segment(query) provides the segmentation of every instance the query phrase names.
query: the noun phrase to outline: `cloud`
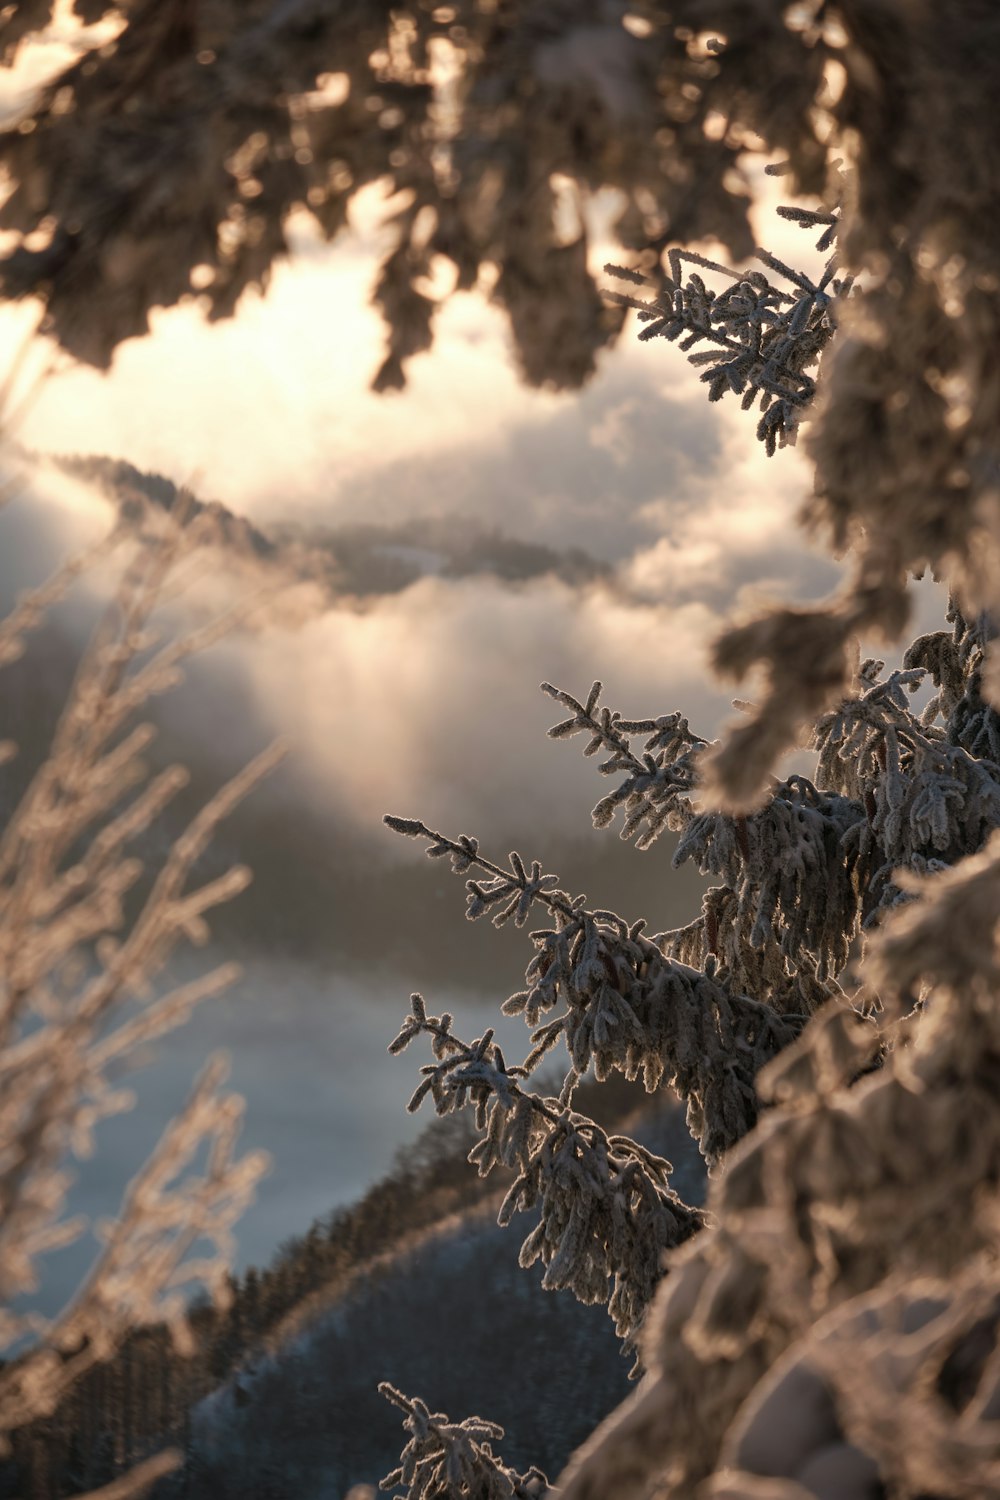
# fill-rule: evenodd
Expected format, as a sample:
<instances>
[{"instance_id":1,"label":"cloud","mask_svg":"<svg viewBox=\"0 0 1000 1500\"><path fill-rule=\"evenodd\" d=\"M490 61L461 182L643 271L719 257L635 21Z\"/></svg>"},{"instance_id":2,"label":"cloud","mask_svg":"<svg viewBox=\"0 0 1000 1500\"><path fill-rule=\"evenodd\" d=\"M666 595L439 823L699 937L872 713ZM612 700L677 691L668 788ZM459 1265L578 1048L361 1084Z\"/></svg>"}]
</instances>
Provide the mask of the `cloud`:
<instances>
[{"instance_id":1,"label":"cloud","mask_svg":"<svg viewBox=\"0 0 1000 1500\"><path fill-rule=\"evenodd\" d=\"M680 603L697 598L721 618L747 602L749 594L785 599L817 600L837 587L843 570L826 551L805 539L797 518L812 477L802 451L788 448L769 460L752 438L752 418L732 406L720 413L716 431L719 459L711 472L698 473L679 504L673 498L648 500L641 508L639 519L653 538L647 546L638 548L620 571L622 586L638 599Z\"/></svg>"},{"instance_id":2,"label":"cloud","mask_svg":"<svg viewBox=\"0 0 1000 1500\"><path fill-rule=\"evenodd\" d=\"M625 597L612 576L574 583L548 572L512 584L491 573L425 577L389 594L359 600L300 590L301 610L275 610L188 665L186 685L150 706L159 730L156 763L178 759L192 768L193 782L176 811L189 816L225 778L278 733L291 743L290 760L221 831L218 855L248 862L259 878L245 902L219 915L232 941L304 953L337 951L354 963L355 933L370 930L383 872L419 863L418 851L382 828L384 811L414 813L451 830L476 832L502 855L514 845L540 855L588 837L590 809L605 788L577 745L554 744L544 731L561 713L537 688L544 678L584 696L595 675L606 680L608 701L633 717L681 707L709 732L728 700L707 678L703 649L713 627L713 614L695 599L675 610ZM108 525L112 507L80 482L43 465L18 504L0 515L0 593L5 604L24 580L39 581L62 554ZM12 732L23 744L21 763L8 774L8 791L40 756L77 656L110 582L110 570L101 590L93 580L6 675L2 733ZM218 565L199 578L195 600L202 615L223 597Z\"/></svg>"},{"instance_id":3,"label":"cloud","mask_svg":"<svg viewBox=\"0 0 1000 1500\"><path fill-rule=\"evenodd\" d=\"M380 816L391 809L501 839L510 828L572 830L600 793L590 765L544 736L556 710L537 690L546 679L583 697L594 677L606 682L606 699L631 718L682 709L700 732L712 737L726 717L730 693L710 678L708 652L725 616L760 595L815 597L836 585L837 567L800 544L793 522L806 469L793 452L769 462L755 449L735 409L714 423L724 487L693 465L686 486L620 510L631 549L617 564L589 558L571 545L583 524L563 527L563 549L485 529L477 519L423 518L324 530L317 544L309 524L251 535L251 553L300 586L281 595L250 633L235 634L190 669L188 686L157 710L177 755L204 763L204 781L230 772L276 732L288 735L294 748L285 793L294 818L319 814L330 827L349 828L389 859ZM44 465L35 472L30 496L0 519L5 535L0 592L22 571L44 576L40 558L109 519L110 505L79 482ZM222 570L215 566L197 585L201 611L223 601ZM231 532L243 546L239 517L230 517Z\"/></svg>"},{"instance_id":4,"label":"cloud","mask_svg":"<svg viewBox=\"0 0 1000 1500\"><path fill-rule=\"evenodd\" d=\"M118 350L110 375L73 367L51 378L27 415L18 434L28 446L64 452L107 452L168 475L255 517L330 495L374 452L388 459L464 441L470 430L489 431L532 403L504 356L501 320L477 299L460 296L441 313L442 336L433 358L416 362L411 390L400 400L376 397L365 389L381 358L382 326L368 303L375 265L370 246L363 237L345 237L329 248L301 229L292 235L298 257L277 267L266 297L247 292L235 320L208 326L196 301L154 315L149 338L129 341ZM4 331L12 334L19 310L3 310Z\"/></svg>"},{"instance_id":5,"label":"cloud","mask_svg":"<svg viewBox=\"0 0 1000 1500\"><path fill-rule=\"evenodd\" d=\"M39 466L9 451L0 455L0 492L10 497L0 507L0 608L9 609L17 592L42 584L56 567L106 534L114 522L115 508L112 502L88 485L47 465Z\"/></svg>"},{"instance_id":6,"label":"cloud","mask_svg":"<svg viewBox=\"0 0 1000 1500\"><path fill-rule=\"evenodd\" d=\"M378 363L381 336L376 317L364 305L368 262L346 249L330 259L279 268L266 301L248 301L237 322L205 328L194 309L182 308L158 318L153 338L123 345L110 377L79 369L49 380L22 424L19 436L28 447L63 453L109 453L175 479L257 521L295 520L326 524L397 524L416 515L453 515L502 528L520 539L565 547L566 538L604 558L620 558L648 528L631 524L636 505L686 490L699 469L717 464L712 416L685 370L666 378L660 350L624 347L605 362L595 382L578 396L530 392L519 386L507 356L499 315L472 297L460 297L441 312L440 342L433 355L414 363L411 387L403 396L374 397L362 389L366 369Z\"/></svg>"},{"instance_id":7,"label":"cloud","mask_svg":"<svg viewBox=\"0 0 1000 1500\"><path fill-rule=\"evenodd\" d=\"M578 590L552 579L511 588L491 579L456 581L426 579L362 612L332 609L293 633L269 631L239 660L257 700L295 740L321 797L323 788L336 788L355 818L373 824L392 796L395 810L501 828L507 808L522 808L521 818L562 822L579 814L575 773L543 735L555 711L536 684L546 678L584 694L594 676L604 676L615 702L634 715L670 708L673 697L684 697L704 717L713 717L720 697L705 680L703 640L709 620L697 604L675 614L654 607L632 607L601 586Z\"/></svg>"}]
</instances>

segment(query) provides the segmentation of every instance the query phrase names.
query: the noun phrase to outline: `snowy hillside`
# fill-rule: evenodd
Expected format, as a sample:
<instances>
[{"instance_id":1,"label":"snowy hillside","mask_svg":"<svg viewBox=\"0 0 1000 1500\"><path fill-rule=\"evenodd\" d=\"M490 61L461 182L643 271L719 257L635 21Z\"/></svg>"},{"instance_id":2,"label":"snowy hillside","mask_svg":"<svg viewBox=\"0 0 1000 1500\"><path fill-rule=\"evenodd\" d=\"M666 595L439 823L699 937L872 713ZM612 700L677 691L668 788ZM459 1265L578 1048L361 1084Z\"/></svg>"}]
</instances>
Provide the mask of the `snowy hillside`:
<instances>
[{"instance_id":1,"label":"snowy hillside","mask_svg":"<svg viewBox=\"0 0 1000 1500\"><path fill-rule=\"evenodd\" d=\"M517 1468L536 1462L552 1475L609 1409L628 1394L630 1359L624 1358L605 1308L581 1306L571 1294L543 1291L538 1266L526 1273L518 1265L519 1245L534 1221L525 1216L505 1231L495 1226L496 1200L492 1199L443 1221L398 1255L384 1257L356 1277L347 1292L326 1305L320 1300L275 1349L255 1360L198 1405L192 1417L190 1466L183 1493L198 1500L231 1500L251 1496L311 1500L335 1500L358 1482L375 1484L395 1465L402 1442L398 1413L376 1391L384 1379L456 1417L486 1411L507 1430L500 1451ZM688 1201L701 1200L704 1186L701 1164L676 1110L647 1121L635 1134L674 1160L677 1188Z\"/></svg>"}]
</instances>

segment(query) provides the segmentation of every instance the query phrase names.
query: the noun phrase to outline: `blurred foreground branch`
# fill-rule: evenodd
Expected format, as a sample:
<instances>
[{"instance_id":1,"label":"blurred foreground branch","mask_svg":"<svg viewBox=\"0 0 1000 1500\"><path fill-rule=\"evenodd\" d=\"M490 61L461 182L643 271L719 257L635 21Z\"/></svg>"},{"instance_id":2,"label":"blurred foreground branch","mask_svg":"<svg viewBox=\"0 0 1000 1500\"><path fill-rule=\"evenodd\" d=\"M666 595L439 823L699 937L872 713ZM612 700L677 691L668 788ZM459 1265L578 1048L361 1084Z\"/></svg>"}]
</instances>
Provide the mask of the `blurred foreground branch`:
<instances>
[{"instance_id":1,"label":"blurred foreground branch","mask_svg":"<svg viewBox=\"0 0 1000 1500\"><path fill-rule=\"evenodd\" d=\"M80 1374L109 1357L135 1325L164 1319L180 1349L190 1344L184 1309L192 1285L201 1284L219 1301L227 1294L226 1271L233 1252L232 1230L267 1164L261 1152L237 1154L243 1100L224 1090L225 1058L209 1060L184 1106L126 1192L116 1220L96 1227L102 1249L69 1301L50 1319L29 1311L43 1253L77 1241L87 1224L66 1214L72 1159L91 1155L98 1123L135 1102L118 1081L148 1043L183 1022L199 1002L233 983L239 969L225 963L184 984L171 981L167 967L180 942L206 943L208 912L246 888L250 872L238 865L198 884L193 876L217 828L280 759L280 746L266 750L221 788L174 839L156 870L148 870L135 847L189 779L176 764L153 774L143 758L155 731L137 718L152 698L179 682L182 662L222 633L225 621L165 640L155 614L182 563L211 539L211 518L160 517L137 539L119 531L87 557L70 562L46 586L24 595L0 629L0 666L25 650L27 636L84 568L119 544L130 548L120 588L84 656L46 756L16 804L6 810L0 841L0 1346L10 1357L0 1370L0 1438L53 1410ZM176 1456L160 1454L98 1493L109 1500L136 1493L174 1466Z\"/></svg>"}]
</instances>

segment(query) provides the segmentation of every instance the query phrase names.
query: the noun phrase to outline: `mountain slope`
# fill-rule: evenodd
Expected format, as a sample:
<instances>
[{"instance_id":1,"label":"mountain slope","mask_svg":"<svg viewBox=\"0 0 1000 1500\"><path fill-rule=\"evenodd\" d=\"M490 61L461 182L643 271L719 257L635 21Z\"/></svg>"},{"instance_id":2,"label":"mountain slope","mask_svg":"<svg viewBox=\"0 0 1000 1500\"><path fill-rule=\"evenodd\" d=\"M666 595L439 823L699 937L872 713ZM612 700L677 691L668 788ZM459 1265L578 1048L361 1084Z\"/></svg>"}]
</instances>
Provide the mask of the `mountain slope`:
<instances>
[{"instance_id":1,"label":"mountain slope","mask_svg":"<svg viewBox=\"0 0 1000 1500\"><path fill-rule=\"evenodd\" d=\"M553 1475L604 1415L627 1394L631 1358L624 1357L604 1306L581 1306L570 1293L543 1290L539 1265L526 1272L518 1264L519 1246L535 1221L524 1215L507 1231L496 1227L497 1195L451 1216L404 1248L363 1268L334 1300L313 1306L268 1353L260 1355L198 1405L193 1415L189 1471L180 1492L194 1500L294 1500L335 1500L356 1483L376 1484L395 1465L403 1441L397 1411L376 1392L383 1379L457 1419L478 1412L502 1424L507 1435L499 1450L519 1470L535 1463ZM676 1107L647 1116L635 1131L644 1143L673 1157L677 1189L690 1201L700 1201L705 1190L703 1168Z\"/></svg>"}]
</instances>

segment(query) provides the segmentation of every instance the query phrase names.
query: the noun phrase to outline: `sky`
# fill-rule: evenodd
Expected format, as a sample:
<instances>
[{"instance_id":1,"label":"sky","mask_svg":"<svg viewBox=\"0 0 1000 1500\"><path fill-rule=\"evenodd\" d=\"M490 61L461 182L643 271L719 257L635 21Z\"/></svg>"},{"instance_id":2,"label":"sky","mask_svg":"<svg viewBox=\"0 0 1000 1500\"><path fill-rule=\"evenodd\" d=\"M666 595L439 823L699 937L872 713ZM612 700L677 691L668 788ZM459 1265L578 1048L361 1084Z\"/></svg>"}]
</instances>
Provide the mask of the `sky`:
<instances>
[{"instance_id":1,"label":"sky","mask_svg":"<svg viewBox=\"0 0 1000 1500\"><path fill-rule=\"evenodd\" d=\"M209 959L237 954L246 977L160 1048L159 1060L138 1079L140 1104L128 1121L108 1124L74 1197L86 1211L107 1213L209 1050L225 1045L247 1107L246 1142L270 1150L275 1163L240 1231L240 1261L260 1261L317 1215L360 1194L422 1123L403 1112L421 1058L385 1054L412 988L425 988L431 1008L455 1010L460 1034L478 1034L519 980L531 950L525 938L464 923L461 883L380 825L384 811L418 817L446 831L476 833L501 860L512 847L545 860L569 888L662 930L696 916L701 882L688 871L672 872L666 846L644 855L590 828L589 809L607 788L573 742L545 739L559 713L537 688L546 679L583 697L595 677L628 718L683 709L701 734L717 733L732 694L709 678L707 647L722 623L768 599L818 599L836 587L840 567L804 537L794 518L811 484L807 461L795 448L768 460L734 401L711 406L679 350L661 340L640 346L632 323L583 391L555 395L519 385L501 317L477 295L457 296L439 312L434 350L413 360L406 392L375 396L366 388L381 359L381 324L368 304L381 238L378 195L365 195L350 234L328 247L300 221L266 296L246 294L233 321L207 326L194 304L155 314L150 336L122 345L108 374L66 367L38 382L48 351L30 348L14 396L14 439L36 459L8 459L23 477L18 495L0 514L0 606L110 522L108 497L55 468L44 455L105 454L165 476L298 546L294 565L352 539L354 560L339 591L302 580L190 670L188 683L156 710L163 751L192 766L195 792L207 794L276 733L288 737L290 759L222 834L222 852L255 868L255 886L218 920ZM96 578L55 614L37 667L17 673L0 704L31 738L61 690L108 579ZM772 214L779 188L769 178L757 234L778 255L808 264L808 237ZM32 323L32 308L0 308L0 348L15 349ZM76 1250L54 1258L44 1294L51 1299L69 1286L81 1263ZM212 574L194 591L197 607L208 608L223 587ZM919 595L922 624L940 618L939 601L926 586ZM55 44L30 60L38 75L66 53ZM510 542L548 549L545 568L522 550L510 563ZM502 1022L512 1046L528 1050L520 1023ZM195 956L180 953L174 972L188 974ZM377 564L404 568L380 584Z\"/></svg>"}]
</instances>

